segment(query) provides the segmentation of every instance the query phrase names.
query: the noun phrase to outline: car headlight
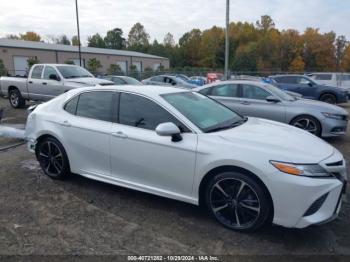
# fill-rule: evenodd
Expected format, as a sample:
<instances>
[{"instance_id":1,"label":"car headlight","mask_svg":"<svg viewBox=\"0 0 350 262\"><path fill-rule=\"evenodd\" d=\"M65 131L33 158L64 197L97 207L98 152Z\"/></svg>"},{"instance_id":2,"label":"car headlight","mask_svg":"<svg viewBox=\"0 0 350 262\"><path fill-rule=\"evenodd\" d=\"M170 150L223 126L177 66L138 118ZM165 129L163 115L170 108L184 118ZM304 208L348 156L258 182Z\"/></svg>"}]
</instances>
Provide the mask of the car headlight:
<instances>
[{"instance_id":1,"label":"car headlight","mask_svg":"<svg viewBox=\"0 0 350 262\"><path fill-rule=\"evenodd\" d=\"M285 173L298 176L317 177L330 177L333 176L329 173L323 168L317 164L296 164L273 161L270 161L271 164L280 171L284 173Z\"/></svg>"},{"instance_id":2,"label":"car headlight","mask_svg":"<svg viewBox=\"0 0 350 262\"><path fill-rule=\"evenodd\" d=\"M328 118L339 119L337 120L342 120L344 119L344 115L330 113L324 112L322 112L323 115Z\"/></svg>"}]
</instances>

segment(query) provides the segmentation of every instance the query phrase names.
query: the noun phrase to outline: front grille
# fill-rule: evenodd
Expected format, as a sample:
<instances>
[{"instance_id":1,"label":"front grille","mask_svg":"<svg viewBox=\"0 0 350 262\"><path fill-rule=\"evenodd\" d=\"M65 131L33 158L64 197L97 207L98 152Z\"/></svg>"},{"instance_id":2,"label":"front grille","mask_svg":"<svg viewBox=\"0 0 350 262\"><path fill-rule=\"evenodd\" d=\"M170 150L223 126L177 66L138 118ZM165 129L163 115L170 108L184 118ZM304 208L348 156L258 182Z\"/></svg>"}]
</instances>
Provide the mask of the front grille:
<instances>
[{"instance_id":1,"label":"front grille","mask_svg":"<svg viewBox=\"0 0 350 262\"><path fill-rule=\"evenodd\" d=\"M331 166L329 167L336 166L342 166L343 164L343 160L342 160L335 162L326 164L326 166Z\"/></svg>"},{"instance_id":2,"label":"front grille","mask_svg":"<svg viewBox=\"0 0 350 262\"><path fill-rule=\"evenodd\" d=\"M321 207L326 199L328 195L328 193L327 193L323 195L315 201L313 203L309 208L304 214L303 217L312 215L318 211Z\"/></svg>"}]
</instances>

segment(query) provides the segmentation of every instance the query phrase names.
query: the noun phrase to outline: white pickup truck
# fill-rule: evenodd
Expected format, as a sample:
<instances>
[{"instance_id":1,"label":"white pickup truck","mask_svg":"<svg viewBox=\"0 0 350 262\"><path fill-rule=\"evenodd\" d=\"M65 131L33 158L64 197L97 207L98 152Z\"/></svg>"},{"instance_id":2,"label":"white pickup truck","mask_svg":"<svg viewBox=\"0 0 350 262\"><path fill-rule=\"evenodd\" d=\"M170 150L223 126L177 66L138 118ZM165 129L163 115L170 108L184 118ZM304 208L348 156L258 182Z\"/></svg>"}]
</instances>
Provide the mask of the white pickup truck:
<instances>
[{"instance_id":1,"label":"white pickup truck","mask_svg":"<svg viewBox=\"0 0 350 262\"><path fill-rule=\"evenodd\" d=\"M24 106L26 100L43 101L49 100L71 89L82 87L100 85L114 85L113 82L103 79L95 78L93 75L83 68L75 65L59 64L36 64L30 69L28 78L14 77L0 77L0 93L4 96L8 96L11 106L15 108L19 108Z\"/></svg>"}]
</instances>

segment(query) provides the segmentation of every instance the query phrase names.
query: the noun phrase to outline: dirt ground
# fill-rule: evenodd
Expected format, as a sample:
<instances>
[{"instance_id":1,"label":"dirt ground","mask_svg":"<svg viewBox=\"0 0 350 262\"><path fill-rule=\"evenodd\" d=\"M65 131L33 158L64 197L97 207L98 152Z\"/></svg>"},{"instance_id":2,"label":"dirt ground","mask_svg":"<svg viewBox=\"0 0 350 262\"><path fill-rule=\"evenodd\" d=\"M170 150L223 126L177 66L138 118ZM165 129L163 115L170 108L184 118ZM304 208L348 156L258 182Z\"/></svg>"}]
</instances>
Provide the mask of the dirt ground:
<instances>
[{"instance_id":1,"label":"dirt ground","mask_svg":"<svg viewBox=\"0 0 350 262\"><path fill-rule=\"evenodd\" d=\"M222 227L196 206L94 181L75 175L64 181L56 181L45 177L32 154L23 145L0 153L0 255L134 255L139 254L148 255L167 254L180 255L327 255L350 255L350 205L348 201L344 204L338 219L328 224L301 229L289 229L271 225L254 234L245 234L234 232ZM0 98L0 108L5 107L5 123L24 123L26 116L26 109L15 110L10 108L7 100ZM350 162L350 134L345 137L326 140L340 150ZM1 139L0 148L15 141ZM350 104L343 106L350 111Z\"/></svg>"}]
</instances>

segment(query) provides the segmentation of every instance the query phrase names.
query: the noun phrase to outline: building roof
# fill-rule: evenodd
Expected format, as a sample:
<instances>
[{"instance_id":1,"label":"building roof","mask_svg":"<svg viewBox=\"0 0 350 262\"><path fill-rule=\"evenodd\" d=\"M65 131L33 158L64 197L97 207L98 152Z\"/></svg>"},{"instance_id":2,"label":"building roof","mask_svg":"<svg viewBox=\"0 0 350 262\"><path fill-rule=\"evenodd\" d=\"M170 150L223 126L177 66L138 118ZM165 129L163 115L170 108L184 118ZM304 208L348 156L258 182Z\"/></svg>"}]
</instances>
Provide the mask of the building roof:
<instances>
[{"instance_id":1,"label":"building roof","mask_svg":"<svg viewBox=\"0 0 350 262\"><path fill-rule=\"evenodd\" d=\"M17 48L23 48L43 50L59 51L72 52L78 52L78 47L74 46L58 44L52 44L41 42L18 40L4 38L0 38L0 47ZM110 49L90 47L81 47L81 53L88 53L108 55L130 56L135 57L147 58L164 59L168 58L137 52L133 51L121 50Z\"/></svg>"}]
</instances>

